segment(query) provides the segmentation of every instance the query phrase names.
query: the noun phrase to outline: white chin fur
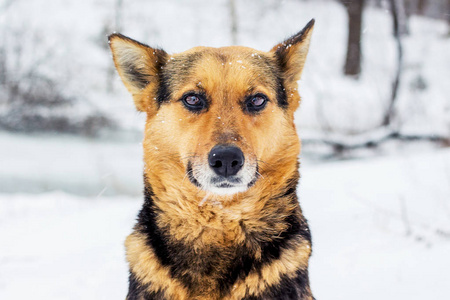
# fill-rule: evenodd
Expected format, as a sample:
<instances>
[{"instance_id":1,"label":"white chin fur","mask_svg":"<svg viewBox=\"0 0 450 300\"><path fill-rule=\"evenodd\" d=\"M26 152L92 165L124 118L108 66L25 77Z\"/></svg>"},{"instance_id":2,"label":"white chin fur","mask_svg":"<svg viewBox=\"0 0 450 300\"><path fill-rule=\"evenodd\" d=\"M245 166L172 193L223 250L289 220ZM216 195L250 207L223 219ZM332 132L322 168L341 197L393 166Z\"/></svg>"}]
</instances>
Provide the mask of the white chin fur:
<instances>
[{"instance_id":1,"label":"white chin fur","mask_svg":"<svg viewBox=\"0 0 450 300\"><path fill-rule=\"evenodd\" d=\"M239 177L239 183L234 182L229 182L226 180L220 182L219 184L223 184L226 183L230 185L229 187L220 187L213 183L212 184L213 179L218 176L205 164L192 172L194 177L200 185L200 188L208 192L218 195L232 195L237 193L244 192L248 189L248 185L254 180L254 178L256 171L256 166L251 164L245 164L243 168L235 175Z\"/></svg>"},{"instance_id":2,"label":"white chin fur","mask_svg":"<svg viewBox=\"0 0 450 300\"><path fill-rule=\"evenodd\" d=\"M247 186L241 185L239 186L223 188L216 187L212 186L210 186L207 188L202 188L205 190L214 194L219 195L231 195L242 192L246 191L248 189Z\"/></svg>"}]
</instances>

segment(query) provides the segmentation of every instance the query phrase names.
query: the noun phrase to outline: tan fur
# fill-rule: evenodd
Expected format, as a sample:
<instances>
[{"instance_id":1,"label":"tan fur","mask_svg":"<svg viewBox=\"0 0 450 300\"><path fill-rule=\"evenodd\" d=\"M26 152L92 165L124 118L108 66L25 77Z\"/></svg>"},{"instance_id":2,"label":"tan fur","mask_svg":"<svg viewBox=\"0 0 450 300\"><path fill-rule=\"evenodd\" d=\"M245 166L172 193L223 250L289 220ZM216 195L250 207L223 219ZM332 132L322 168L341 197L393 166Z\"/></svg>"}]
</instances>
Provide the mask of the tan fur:
<instances>
[{"instance_id":1,"label":"tan fur","mask_svg":"<svg viewBox=\"0 0 450 300\"><path fill-rule=\"evenodd\" d=\"M144 284L152 283L150 291L166 290L166 295L171 299L178 300L188 299L188 293L181 283L171 277L169 269L160 264L151 249L146 246L145 238L136 233L129 235L126 241L127 253L127 259L130 265L131 270L135 273ZM291 248L286 250L282 253L280 258L262 269L261 273L256 272L252 272L243 280L241 280L234 285L232 293L229 297L224 298L224 300L235 300L243 298L247 294L258 296L265 291L266 287L277 284L283 275L294 274L299 268L306 269L308 266L308 261L311 250L309 243L301 242L296 244Z\"/></svg>"},{"instance_id":2,"label":"tan fur","mask_svg":"<svg viewBox=\"0 0 450 300\"><path fill-rule=\"evenodd\" d=\"M171 278L169 269L161 265L153 252L146 244L145 239L136 232L129 235L126 240L125 245L127 249L127 259L129 263L131 271L133 271L143 284L147 284L152 283L151 287L151 291L165 290L168 297L169 296L175 300L183 300L188 299L187 292L180 282Z\"/></svg>"},{"instance_id":3,"label":"tan fur","mask_svg":"<svg viewBox=\"0 0 450 300\"><path fill-rule=\"evenodd\" d=\"M228 299L242 299L247 294L258 296L264 292L268 286L276 285L280 280L281 276L286 275L295 275L295 271L300 268L305 269L308 267L308 260L311 252L309 243L299 243L288 250L286 250L282 253L280 258L269 265L263 268L260 274L256 272L251 272L246 279L240 281L234 285L232 296Z\"/></svg>"}]
</instances>

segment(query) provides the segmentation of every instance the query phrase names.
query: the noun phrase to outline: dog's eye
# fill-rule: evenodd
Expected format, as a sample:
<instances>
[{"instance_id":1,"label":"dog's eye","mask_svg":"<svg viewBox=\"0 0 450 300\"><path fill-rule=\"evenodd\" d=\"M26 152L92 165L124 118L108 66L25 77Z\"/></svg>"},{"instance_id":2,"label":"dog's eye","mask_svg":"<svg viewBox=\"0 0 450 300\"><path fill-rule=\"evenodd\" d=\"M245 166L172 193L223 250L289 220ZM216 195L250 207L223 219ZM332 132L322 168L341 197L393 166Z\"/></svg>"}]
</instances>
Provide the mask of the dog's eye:
<instances>
[{"instance_id":1,"label":"dog's eye","mask_svg":"<svg viewBox=\"0 0 450 300\"><path fill-rule=\"evenodd\" d=\"M248 112L258 112L262 110L265 106L267 102L267 98L265 95L261 94L250 96L246 102L246 108Z\"/></svg>"},{"instance_id":2,"label":"dog's eye","mask_svg":"<svg viewBox=\"0 0 450 300\"><path fill-rule=\"evenodd\" d=\"M256 96L252 98L251 103L253 106L258 107L259 107L265 104L266 99L264 97L260 96Z\"/></svg>"},{"instance_id":3,"label":"dog's eye","mask_svg":"<svg viewBox=\"0 0 450 300\"><path fill-rule=\"evenodd\" d=\"M198 112L206 107L206 102L203 96L201 95L193 94L189 94L185 96L184 96L182 100L186 108L192 111Z\"/></svg>"},{"instance_id":4,"label":"dog's eye","mask_svg":"<svg viewBox=\"0 0 450 300\"><path fill-rule=\"evenodd\" d=\"M187 104L195 106L200 104L201 102L199 98L200 97L198 97L194 95L190 95L185 98L185 101Z\"/></svg>"}]
</instances>

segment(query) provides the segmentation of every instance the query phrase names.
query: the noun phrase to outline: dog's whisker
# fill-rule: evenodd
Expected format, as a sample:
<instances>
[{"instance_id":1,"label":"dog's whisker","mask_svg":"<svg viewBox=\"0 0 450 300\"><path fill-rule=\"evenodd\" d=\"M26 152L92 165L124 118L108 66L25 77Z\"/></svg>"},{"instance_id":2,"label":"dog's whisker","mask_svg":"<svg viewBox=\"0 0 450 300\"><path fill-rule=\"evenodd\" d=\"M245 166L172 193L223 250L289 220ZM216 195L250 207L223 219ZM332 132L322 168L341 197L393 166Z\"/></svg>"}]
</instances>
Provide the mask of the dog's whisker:
<instances>
[{"instance_id":1,"label":"dog's whisker","mask_svg":"<svg viewBox=\"0 0 450 300\"><path fill-rule=\"evenodd\" d=\"M187 172L185 174L182 180L181 185L181 186L183 185L186 178L191 174L193 174L193 169L192 169Z\"/></svg>"},{"instance_id":2,"label":"dog's whisker","mask_svg":"<svg viewBox=\"0 0 450 300\"><path fill-rule=\"evenodd\" d=\"M196 158L200 156L198 155L194 155L196 154L192 155L188 155L180 158L180 160L190 159L191 158Z\"/></svg>"},{"instance_id":3,"label":"dog's whisker","mask_svg":"<svg viewBox=\"0 0 450 300\"><path fill-rule=\"evenodd\" d=\"M256 174L264 179L265 177L258 171L256 171Z\"/></svg>"},{"instance_id":4,"label":"dog's whisker","mask_svg":"<svg viewBox=\"0 0 450 300\"><path fill-rule=\"evenodd\" d=\"M207 192L204 198L199 202L198 206L201 207L202 207L207 200L208 196L210 196L210 193Z\"/></svg>"},{"instance_id":5,"label":"dog's whisker","mask_svg":"<svg viewBox=\"0 0 450 300\"><path fill-rule=\"evenodd\" d=\"M268 164L266 162L260 159L258 159L255 161L260 162L266 164Z\"/></svg>"}]
</instances>

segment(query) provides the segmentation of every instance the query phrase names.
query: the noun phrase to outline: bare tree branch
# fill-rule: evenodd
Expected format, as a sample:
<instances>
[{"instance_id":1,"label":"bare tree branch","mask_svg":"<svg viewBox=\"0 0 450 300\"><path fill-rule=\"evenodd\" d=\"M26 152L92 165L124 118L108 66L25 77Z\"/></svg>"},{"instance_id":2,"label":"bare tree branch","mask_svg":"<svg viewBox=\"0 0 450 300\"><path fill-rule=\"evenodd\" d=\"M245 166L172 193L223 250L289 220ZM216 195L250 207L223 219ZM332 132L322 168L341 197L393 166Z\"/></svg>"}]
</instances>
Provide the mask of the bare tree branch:
<instances>
[{"instance_id":1,"label":"bare tree branch","mask_svg":"<svg viewBox=\"0 0 450 300\"><path fill-rule=\"evenodd\" d=\"M375 148L382 145L383 143L394 140L405 141L429 141L439 143L446 145L450 145L450 137L443 136L437 135L415 135L403 134L396 131L387 131L379 133L378 136L370 136L366 137L362 136L353 137L353 141L345 141L337 139L317 138L302 138L302 145L320 145L320 144L329 146L333 148L334 152L338 153L349 150L353 150L367 148Z\"/></svg>"},{"instance_id":2,"label":"bare tree branch","mask_svg":"<svg viewBox=\"0 0 450 300\"><path fill-rule=\"evenodd\" d=\"M14 1L15 0L8 0L4 1L1 5L0 3L0 14L4 12L11 6Z\"/></svg>"},{"instance_id":3,"label":"bare tree branch","mask_svg":"<svg viewBox=\"0 0 450 300\"><path fill-rule=\"evenodd\" d=\"M235 0L229 0L229 5L231 24L231 36L232 44L237 46L238 40L237 36L238 32L237 18L236 5Z\"/></svg>"},{"instance_id":4,"label":"bare tree branch","mask_svg":"<svg viewBox=\"0 0 450 300\"><path fill-rule=\"evenodd\" d=\"M399 2L404 0L390 0L391 11L393 19L393 33L395 38L397 50L397 68L395 78L392 87L391 98L387 109L384 116L382 125L387 126L391 124L393 119L395 116L395 105L397 101L398 91L400 83L402 70L403 66L403 48L401 35L400 28L401 27L400 22L402 21L399 17Z\"/></svg>"}]
</instances>

